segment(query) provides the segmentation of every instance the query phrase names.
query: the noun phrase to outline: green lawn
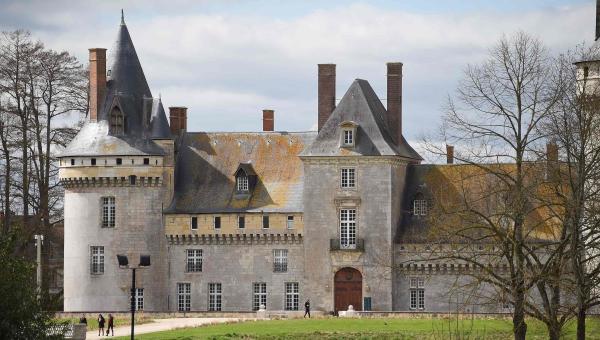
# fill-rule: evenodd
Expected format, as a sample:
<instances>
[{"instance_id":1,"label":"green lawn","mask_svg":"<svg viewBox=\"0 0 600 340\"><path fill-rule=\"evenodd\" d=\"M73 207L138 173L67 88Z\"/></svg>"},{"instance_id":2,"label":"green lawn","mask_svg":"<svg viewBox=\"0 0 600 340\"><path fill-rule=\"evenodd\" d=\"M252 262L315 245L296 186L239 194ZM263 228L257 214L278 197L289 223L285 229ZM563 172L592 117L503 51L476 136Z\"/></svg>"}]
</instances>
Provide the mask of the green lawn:
<instances>
[{"instance_id":1,"label":"green lawn","mask_svg":"<svg viewBox=\"0 0 600 340\"><path fill-rule=\"evenodd\" d=\"M458 334L458 339L508 339L512 337L511 324L510 320L504 319L480 319L459 321L439 318L409 319L357 319L335 318L321 318L319 319L297 319L287 320L253 321L181 329L136 336L136 339L148 340L157 339L189 340L194 339L287 339L291 338L298 339L410 339L456 339ZM534 320L528 320L528 339L547 339L547 334L544 325ZM588 339L600 339L600 320L596 318L591 318L588 322ZM574 324L570 323L567 328L565 334L565 339L574 338Z\"/></svg>"}]
</instances>

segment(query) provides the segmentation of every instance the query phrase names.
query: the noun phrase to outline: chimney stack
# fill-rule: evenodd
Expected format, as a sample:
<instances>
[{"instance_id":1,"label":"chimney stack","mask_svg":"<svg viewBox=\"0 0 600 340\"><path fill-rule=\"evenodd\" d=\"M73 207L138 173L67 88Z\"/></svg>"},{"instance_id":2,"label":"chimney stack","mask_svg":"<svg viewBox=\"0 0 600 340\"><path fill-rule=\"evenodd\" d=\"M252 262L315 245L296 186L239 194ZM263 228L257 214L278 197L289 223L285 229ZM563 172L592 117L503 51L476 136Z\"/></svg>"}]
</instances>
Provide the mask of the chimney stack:
<instances>
[{"instance_id":1,"label":"chimney stack","mask_svg":"<svg viewBox=\"0 0 600 340\"><path fill-rule=\"evenodd\" d=\"M170 119L170 129L172 135L179 135L181 131L187 131L187 107L169 107Z\"/></svg>"},{"instance_id":2,"label":"chimney stack","mask_svg":"<svg viewBox=\"0 0 600 340\"><path fill-rule=\"evenodd\" d=\"M453 164L454 162L454 146L450 145L446 145L447 163L448 164Z\"/></svg>"},{"instance_id":3,"label":"chimney stack","mask_svg":"<svg viewBox=\"0 0 600 340\"><path fill-rule=\"evenodd\" d=\"M101 109L102 103L104 99L106 90L106 49L102 48L91 48L89 51L89 84L90 88L89 99L89 115L90 121L97 121L99 112Z\"/></svg>"},{"instance_id":4,"label":"chimney stack","mask_svg":"<svg viewBox=\"0 0 600 340\"><path fill-rule=\"evenodd\" d=\"M335 108L336 77L336 64L318 64L318 130L319 132L328 119Z\"/></svg>"},{"instance_id":5,"label":"chimney stack","mask_svg":"<svg viewBox=\"0 0 600 340\"><path fill-rule=\"evenodd\" d=\"M546 144L546 151L547 161L555 163L558 162L558 146L555 142L551 142Z\"/></svg>"},{"instance_id":6,"label":"chimney stack","mask_svg":"<svg viewBox=\"0 0 600 340\"><path fill-rule=\"evenodd\" d=\"M600 0L597 0L596 5L596 19L595 26L596 24L595 37L596 42L600 37Z\"/></svg>"},{"instance_id":7,"label":"chimney stack","mask_svg":"<svg viewBox=\"0 0 600 340\"><path fill-rule=\"evenodd\" d=\"M267 109L263 109L263 131L274 131L274 110Z\"/></svg>"},{"instance_id":8,"label":"chimney stack","mask_svg":"<svg viewBox=\"0 0 600 340\"><path fill-rule=\"evenodd\" d=\"M402 68L403 64L400 62L391 62L387 64L387 114L388 126L391 134L398 145L402 139Z\"/></svg>"}]
</instances>

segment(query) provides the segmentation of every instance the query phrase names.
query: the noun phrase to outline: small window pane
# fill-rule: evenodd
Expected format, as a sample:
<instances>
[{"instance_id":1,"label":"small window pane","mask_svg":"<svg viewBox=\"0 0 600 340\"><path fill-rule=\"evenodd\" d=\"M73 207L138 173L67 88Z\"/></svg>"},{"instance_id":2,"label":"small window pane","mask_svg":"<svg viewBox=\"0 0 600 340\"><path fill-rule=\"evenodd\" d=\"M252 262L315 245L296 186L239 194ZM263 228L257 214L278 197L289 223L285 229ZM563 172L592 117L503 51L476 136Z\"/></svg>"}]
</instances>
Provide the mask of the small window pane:
<instances>
[{"instance_id":1,"label":"small window pane","mask_svg":"<svg viewBox=\"0 0 600 340\"><path fill-rule=\"evenodd\" d=\"M237 190L241 192L245 192L248 191L248 177L243 175L237 177Z\"/></svg>"},{"instance_id":2,"label":"small window pane","mask_svg":"<svg viewBox=\"0 0 600 340\"><path fill-rule=\"evenodd\" d=\"M107 228L111 228L115 227L115 215L116 211L115 204L115 197L102 197L102 227Z\"/></svg>"},{"instance_id":3,"label":"small window pane","mask_svg":"<svg viewBox=\"0 0 600 340\"><path fill-rule=\"evenodd\" d=\"M144 308L144 289L142 288L137 288L135 294L136 310L143 310Z\"/></svg>"},{"instance_id":4,"label":"small window pane","mask_svg":"<svg viewBox=\"0 0 600 340\"><path fill-rule=\"evenodd\" d=\"M90 259L91 263L91 274L103 274L104 272L104 247L102 246L92 246L90 247L91 257Z\"/></svg>"},{"instance_id":5,"label":"small window pane","mask_svg":"<svg viewBox=\"0 0 600 340\"><path fill-rule=\"evenodd\" d=\"M263 216L263 227L264 229L268 229L269 227L269 216Z\"/></svg>"},{"instance_id":6,"label":"small window pane","mask_svg":"<svg viewBox=\"0 0 600 340\"><path fill-rule=\"evenodd\" d=\"M178 310L181 311L190 311L191 307L191 284L189 283L179 283L177 284L178 292Z\"/></svg>"},{"instance_id":7,"label":"small window pane","mask_svg":"<svg viewBox=\"0 0 600 340\"><path fill-rule=\"evenodd\" d=\"M294 216L290 215L288 216L287 217L287 229L293 229L294 227Z\"/></svg>"},{"instance_id":8,"label":"small window pane","mask_svg":"<svg viewBox=\"0 0 600 340\"><path fill-rule=\"evenodd\" d=\"M413 211L415 216L426 216L428 211L427 212L428 209L427 200L421 199L417 199L413 201Z\"/></svg>"},{"instance_id":9,"label":"small window pane","mask_svg":"<svg viewBox=\"0 0 600 340\"><path fill-rule=\"evenodd\" d=\"M221 227L221 217L219 216L215 216L213 221L213 225L214 229L220 229Z\"/></svg>"},{"instance_id":10,"label":"small window pane","mask_svg":"<svg viewBox=\"0 0 600 340\"><path fill-rule=\"evenodd\" d=\"M275 249L274 251L273 249L273 254L274 272L287 272L288 258L288 250L286 249Z\"/></svg>"},{"instance_id":11,"label":"small window pane","mask_svg":"<svg viewBox=\"0 0 600 340\"><path fill-rule=\"evenodd\" d=\"M263 305L267 308L267 294L266 283L254 283L253 286L253 310L259 310L261 305Z\"/></svg>"},{"instance_id":12,"label":"small window pane","mask_svg":"<svg viewBox=\"0 0 600 340\"><path fill-rule=\"evenodd\" d=\"M202 270L202 250L200 249L188 249L187 252L186 267L186 271L189 272L201 272Z\"/></svg>"},{"instance_id":13,"label":"small window pane","mask_svg":"<svg viewBox=\"0 0 600 340\"><path fill-rule=\"evenodd\" d=\"M221 311L222 305L222 288L221 283L209 283L208 286L209 292L209 296L208 307L209 311Z\"/></svg>"},{"instance_id":14,"label":"small window pane","mask_svg":"<svg viewBox=\"0 0 600 340\"><path fill-rule=\"evenodd\" d=\"M355 188L355 169L353 168L342 168L341 171L341 187L344 188Z\"/></svg>"},{"instance_id":15,"label":"small window pane","mask_svg":"<svg viewBox=\"0 0 600 340\"><path fill-rule=\"evenodd\" d=\"M245 217L243 216L238 216L238 228L242 229L245 228Z\"/></svg>"},{"instance_id":16,"label":"small window pane","mask_svg":"<svg viewBox=\"0 0 600 340\"><path fill-rule=\"evenodd\" d=\"M191 217L191 229L193 230L197 230L198 228L198 218L194 216L195 217Z\"/></svg>"}]
</instances>

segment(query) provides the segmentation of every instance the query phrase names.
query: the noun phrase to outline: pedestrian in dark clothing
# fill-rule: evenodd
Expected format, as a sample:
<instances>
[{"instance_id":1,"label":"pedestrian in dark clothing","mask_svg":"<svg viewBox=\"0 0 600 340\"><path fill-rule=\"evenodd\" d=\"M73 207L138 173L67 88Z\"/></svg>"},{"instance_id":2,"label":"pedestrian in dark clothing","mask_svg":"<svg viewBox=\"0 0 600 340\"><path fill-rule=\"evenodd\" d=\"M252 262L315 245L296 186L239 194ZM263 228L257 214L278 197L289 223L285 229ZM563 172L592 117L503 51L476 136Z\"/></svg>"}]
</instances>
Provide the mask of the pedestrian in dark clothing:
<instances>
[{"instance_id":1,"label":"pedestrian in dark clothing","mask_svg":"<svg viewBox=\"0 0 600 340\"><path fill-rule=\"evenodd\" d=\"M112 329L112 336L114 336L114 318L111 313L110 315L109 313L108 322L108 326L106 332L107 337Z\"/></svg>"},{"instance_id":2,"label":"pedestrian in dark clothing","mask_svg":"<svg viewBox=\"0 0 600 340\"><path fill-rule=\"evenodd\" d=\"M87 327L87 320L85 316L85 314L83 315L82 316L79 321L80 324L86 324Z\"/></svg>"},{"instance_id":3,"label":"pedestrian in dark clothing","mask_svg":"<svg viewBox=\"0 0 600 340\"><path fill-rule=\"evenodd\" d=\"M311 318L310 311L310 300L306 300L304 307L305 305L305 311L304 318L308 315L309 318Z\"/></svg>"},{"instance_id":4,"label":"pedestrian in dark clothing","mask_svg":"<svg viewBox=\"0 0 600 340\"><path fill-rule=\"evenodd\" d=\"M104 334L104 330L105 320L101 313L100 315L99 313L98 320L98 329L99 333L98 334L99 336Z\"/></svg>"}]
</instances>

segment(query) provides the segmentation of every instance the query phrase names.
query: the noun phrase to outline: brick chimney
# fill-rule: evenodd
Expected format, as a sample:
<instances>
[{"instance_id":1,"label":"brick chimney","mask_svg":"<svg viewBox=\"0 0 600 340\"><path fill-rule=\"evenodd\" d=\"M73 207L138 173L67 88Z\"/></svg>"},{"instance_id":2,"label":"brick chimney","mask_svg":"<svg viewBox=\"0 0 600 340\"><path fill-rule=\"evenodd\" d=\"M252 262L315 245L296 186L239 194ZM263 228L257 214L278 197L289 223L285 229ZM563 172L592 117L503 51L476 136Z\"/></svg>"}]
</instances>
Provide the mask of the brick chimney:
<instances>
[{"instance_id":1,"label":"brick chimney","mask_svg":"<svg viewBox=\"0 0 600 340\"><path fill-rule=\"evenodd\" d=\"M170 119L170 126L171 134L175 135L179 135L181 131L187 131L187 107L169 107Z\"/></svg>"},{"instance_id":2,"label":"brick chimney","mask_svg":"<svg viewBox=\"0 0 600 340\"><path fill-rule=\"evenodd\" d=\"M395 141L399 144L402 139L402 68L403 64L399 62L391 62L387 64L387 117L390 133Z\"/></svg>"},{"instance_id":3,"label":"brick chimney","mask_svg":"<svg viewBox=\"0 0 600 340\"><path fill-rule=\"evenodd\" d=\"M89 51L89 84L90 88L89 99L89 117L90 121L97 121L99 112L103 102L106 90L106 49L102 48L91 48Z\"/></svg>"},{"instance_id":4,"label":"brick chimney","mask_svg":"<svg viewBox=\"0 0 600 340\"><path fill-rule=\"evenodd\" d=\"M454 162L454 146L450 145L446 145L447 165L448 164L453 164Z\"/></svg>"},{"instance_id":5,"label":"brick chimney","mask_svg":"<svg viewBox=\"0 0 600 340\"><path fill-rule=\"evenodd\" d=\"M328 119L335 108L336 77L336 64L318 64L318 130L319 132Z\"/></svg>"},{"instance_id":6,"label":"brick chimney","mask_svg":"<svg viewBox=\"0 0 600 340\"><path fill-rule=\"evenodd\" d=\"M263 109L263 131L274 131L274 110L267 109Z\"/></svg>"},{"instance_id":7,"label":"brick chimney","mask_svg":"<svg viewBox=\"0 0 600 340\"><path fill-rule=\"evenodd\" d=\"M550 162L558 162L558 146L555 142L551 142L546 144L546 153L547 161Z\"/></svg>"}]
</instances>

